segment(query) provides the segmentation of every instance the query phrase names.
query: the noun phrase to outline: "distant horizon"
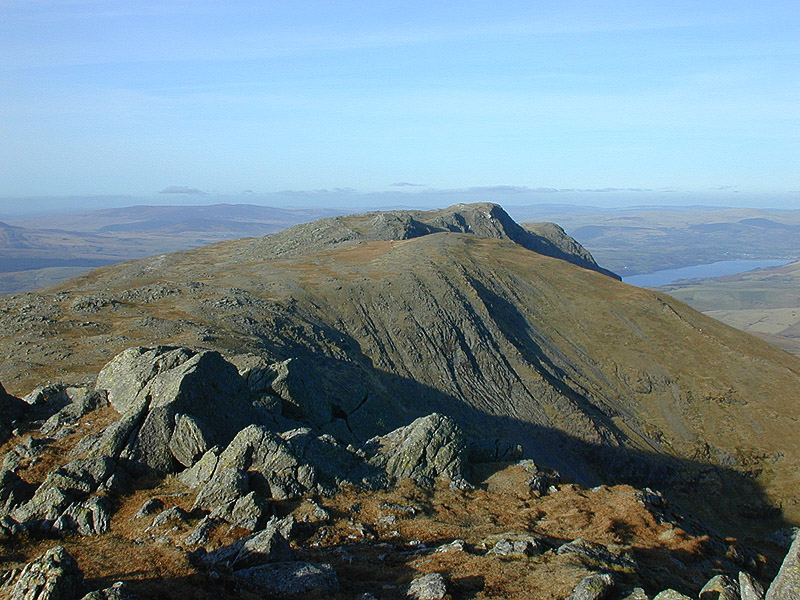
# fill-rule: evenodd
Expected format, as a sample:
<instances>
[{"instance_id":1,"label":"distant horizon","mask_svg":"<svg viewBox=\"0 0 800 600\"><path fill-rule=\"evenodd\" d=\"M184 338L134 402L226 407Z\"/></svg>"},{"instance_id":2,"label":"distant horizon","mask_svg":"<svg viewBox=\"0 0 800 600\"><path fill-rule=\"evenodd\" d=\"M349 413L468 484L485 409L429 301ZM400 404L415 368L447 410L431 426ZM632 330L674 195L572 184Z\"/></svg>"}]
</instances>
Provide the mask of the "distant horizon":
<instances>
[{"instance_id":1,"label":"distant horizon","mask_svg":"<svg viewBox=\"0 0 800 600\"><path fill-rule=\"evenodd\" d=\"M297 210L327 208L347 212L358 212L366 210L416 209L423 210L446 207L456 203L491 202L510 207L535 207L571 210L712 210L746 208L769 210L800 210L800 192L779 194L762 194L732 193L728 190L707 190L699 192L652 190L630 188L576 189L534 188L523 186L502 185L452 189L427 188L411 191L363 192L351 188L323 190L288 190L265 193L252 192L233 194L208 193L198 189L190 192L158 192L146 195L66 195L15 197L0 197L0 219L10 219L97 211L140 206L206 206L222 204L242 204L288 210Z\"/></svg>"}]
</instances>

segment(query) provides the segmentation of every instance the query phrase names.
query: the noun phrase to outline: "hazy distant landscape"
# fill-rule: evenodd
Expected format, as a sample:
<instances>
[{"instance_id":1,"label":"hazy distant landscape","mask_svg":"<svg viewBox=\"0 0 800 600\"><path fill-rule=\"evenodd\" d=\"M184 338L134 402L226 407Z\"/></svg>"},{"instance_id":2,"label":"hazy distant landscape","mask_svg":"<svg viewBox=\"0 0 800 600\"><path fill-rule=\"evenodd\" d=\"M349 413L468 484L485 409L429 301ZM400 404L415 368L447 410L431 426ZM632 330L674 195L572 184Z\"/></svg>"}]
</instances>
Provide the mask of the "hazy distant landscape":
<instances>
[{"instance_id":1,"label":"hazy distant landscape","mask_svg":"<svg viewBox=\"0 0 800 600\"><path fill-rule=\"evenodd\" d=\"M260 236L321 217L345 214L345 209L321 208L286 209L242 204L218 204L205 206L137 206L72 214L8 218L0 224L0 294L28 291L53 284L98 266L195 247L221 240ZM547 205L511 206L506 209L517 221L556 222L591 252L599 264L625 277L667 269L730 260L759 259L794 259L800 257L800 210L682 207L609 209Z\"/></svg>"}]
</instances>

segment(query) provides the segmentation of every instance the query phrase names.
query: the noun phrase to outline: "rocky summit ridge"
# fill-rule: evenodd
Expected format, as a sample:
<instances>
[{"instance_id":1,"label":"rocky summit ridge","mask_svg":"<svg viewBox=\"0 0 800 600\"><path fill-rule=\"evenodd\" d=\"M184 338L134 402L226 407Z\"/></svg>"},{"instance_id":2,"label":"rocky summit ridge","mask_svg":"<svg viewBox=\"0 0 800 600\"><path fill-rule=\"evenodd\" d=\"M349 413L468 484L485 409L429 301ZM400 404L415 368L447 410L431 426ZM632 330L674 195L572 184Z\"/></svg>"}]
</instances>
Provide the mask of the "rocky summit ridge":
<instances>
[{"instance_id":1,"label":"rocky summit ridge","mask_svg":"<svg viewBox=\"0 0 800 600\"><path fill-rule=\"evenodd\" d=\"M744 600L774 577L790 534L750 549L732 546L732 536L762 536L795 520L800 452L796 446L800 361L696 312L672 298L622 284L555 224L518 225L497 205L477 203L435 211L394 211L324 219L260 238L237 240L99 269L53 288L3 298L0 308L0 382L0 441L4 455L0 481L0 532L35 572L51 570L32 561L58 537L65 548L41 554L42 565L70 565L72 551L99 597L125 597L123 587L100 589L114 568L86 566L100 553L133 550L169 563L146 571L177 573L226 595L352 597L367 591L375 597L489 597L495 588L514 597L571 598L640 597L626 588L642 584L649 595L670 586L729 586ZM376 594L360 583L364 563L383 563L386 589ZM792 588L793 548L769 598L783 599ZM7 571L13 597L27 597L29 575ZM515 580L543 586L538 596L511 592ZM659 563L680 556L685 572L659 572ZM75 572L68 577L69 598L84 590ZM164 582L136 589L164 594Z\"/></svg>"}]
</instances>

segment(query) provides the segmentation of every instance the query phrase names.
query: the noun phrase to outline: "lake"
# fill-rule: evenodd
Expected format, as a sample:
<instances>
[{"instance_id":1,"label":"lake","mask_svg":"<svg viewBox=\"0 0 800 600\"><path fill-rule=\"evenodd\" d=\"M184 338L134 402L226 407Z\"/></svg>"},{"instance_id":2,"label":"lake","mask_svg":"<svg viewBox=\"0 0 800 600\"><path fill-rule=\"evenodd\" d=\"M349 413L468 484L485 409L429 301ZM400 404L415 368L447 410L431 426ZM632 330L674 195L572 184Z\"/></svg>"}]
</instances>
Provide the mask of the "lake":
<instances>
[{"instance_id":1,"label":"lake","mask_svg":"<svg viewBox=\"0 0 800 600\"><path fill-rule=\"evenodd\" d=\"M681 279L692 279L716 277L736 274L759 268L779 266L793 261L782 259L763 259L761 260L739 260L721 261L713 263L663 270L647 274L634 275L622 278L625 283L641 287L656 287L669 284Z\"/></svg>"}]
</instances>

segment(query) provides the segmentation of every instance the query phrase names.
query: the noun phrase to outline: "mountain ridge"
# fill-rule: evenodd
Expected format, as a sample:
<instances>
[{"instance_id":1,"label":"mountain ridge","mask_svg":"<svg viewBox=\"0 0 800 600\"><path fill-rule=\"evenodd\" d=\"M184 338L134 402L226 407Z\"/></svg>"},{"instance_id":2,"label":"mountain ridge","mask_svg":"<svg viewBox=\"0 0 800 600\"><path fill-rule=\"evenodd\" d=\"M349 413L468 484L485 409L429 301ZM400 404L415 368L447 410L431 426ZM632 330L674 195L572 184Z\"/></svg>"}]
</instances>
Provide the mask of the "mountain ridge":
<instances>
[{"instance_id":1,"label":"mountain ridge","mask_svg":"<svg viewBox=\"0 0 800 600\"><path fill-rule=\"evenodd\" d=\"M789 516L800 457L791 442L797 430L789 408L797 401L800 361L703 316L672 298L622 284L611 277L533 251L488 229L486 238L462 230L489 223L482 204L470 215L463 206L452 209L458 231L437 231L415 236L408 234L435 226L412 216L385 215L390 239L365 239L376 213L300 226L304 236L282 232L258 239L237 240L102 268L37 294L8 297L0 321L6 334L0 337L0 348L8 358L0 367L0 381L17 392L36 381L57 379L90 380L115 353L129 346L162 343L210 348L230 354L249 352L268 361L287 362L292 401L312 426L342 439L364 439L434 410L451 415L472 435L522 442L529 456L589 483L606 477L679 487L698 496L700 481L725 482L743 496L719 499L735 514L743 498L759 507L761 484Z\"/></svg>"}]
</instances>

